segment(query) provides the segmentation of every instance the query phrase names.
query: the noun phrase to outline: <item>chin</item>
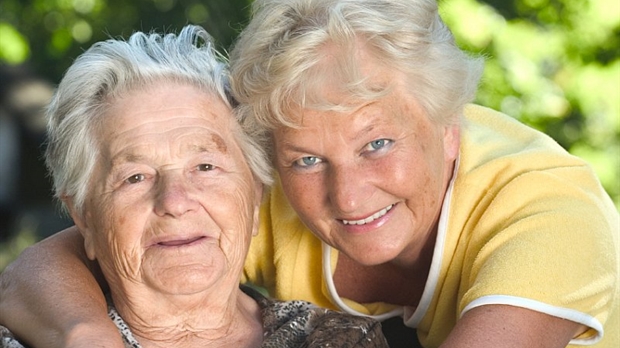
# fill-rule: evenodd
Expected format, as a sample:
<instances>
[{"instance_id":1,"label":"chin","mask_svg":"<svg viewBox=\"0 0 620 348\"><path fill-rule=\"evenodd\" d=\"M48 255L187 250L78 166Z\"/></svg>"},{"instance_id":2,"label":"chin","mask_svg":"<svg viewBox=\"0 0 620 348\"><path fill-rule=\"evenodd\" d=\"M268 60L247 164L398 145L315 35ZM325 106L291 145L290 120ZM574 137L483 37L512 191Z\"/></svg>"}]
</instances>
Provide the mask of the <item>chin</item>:
<instances>
[{"instance_id":1,"label":"chin","mask_svg":"<svg viewBox=\"0 0 620 348\"><path fill-rule=\"evenodd\" d=\"M205 274L202 274L202 279L196 279L196 277L179 277L175 279L169 279L162 281L159 285L159 290L164 293L175 295L190 295L199 293L207 290L216 283L213 281L209 281L209 277L205 277Z\"/></svg>"},{"instance_id":2,"label":"chin","mask_svg":"<svg viewBox=\"0 0 620 348\"><path fill-rule=\"evenodd\" d=\"M152 283L158 285L160 291L172 294L193 294L207 289L215 284L224 277L224 269L219 270L200 264L192 264L194 265L180 266L178 265L174 267L164 269L151 276Z\"/></svg>"},{"instance_id":3,"label":"chin","mask_svg":"<svg viewBox=\"0 0 620 348\"><path fill-rule=\"evenodd\" d=\"M347 256L359 264L366 266L374 266L390 262L394 260L397 257L398 253L394 253L385 251L376 251L370 252L366 251L356 251L358 252L347 253Z\"/></svg>"},{"instance_id":4,"label":"chin","mask_svg":"<svg viewBox=\"0 0 620 348\"><path fill-rule=\"evenodd\" d=\"M393 261L401 256L403 252L401 245L387 245L375 240L369 240L364 243L357 243L349 245L343 245L343 248L338 248L354 261L365 266L372 266L387 263Z\"/></svg>"}]
</instances>

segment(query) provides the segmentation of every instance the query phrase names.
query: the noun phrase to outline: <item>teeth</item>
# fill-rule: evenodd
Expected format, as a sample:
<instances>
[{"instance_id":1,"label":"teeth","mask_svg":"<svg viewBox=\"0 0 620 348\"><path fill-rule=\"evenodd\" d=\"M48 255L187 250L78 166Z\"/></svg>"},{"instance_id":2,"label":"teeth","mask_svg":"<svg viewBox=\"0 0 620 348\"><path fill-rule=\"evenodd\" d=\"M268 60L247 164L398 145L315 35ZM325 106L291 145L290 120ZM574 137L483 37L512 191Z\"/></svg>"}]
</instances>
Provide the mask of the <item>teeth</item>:
<instances>
[{"instance_id":1,"label":"teeth","mask_svg":"<svg viewBox=\"0 0 620 348\"><path fill-rule=\"evenodd\" d=\"M364 219L356 220L342 220L345 225L363 225L371 222L385 215L393 206L393 204L379 211L371 216Z\"/></svg>"}]
</instances>

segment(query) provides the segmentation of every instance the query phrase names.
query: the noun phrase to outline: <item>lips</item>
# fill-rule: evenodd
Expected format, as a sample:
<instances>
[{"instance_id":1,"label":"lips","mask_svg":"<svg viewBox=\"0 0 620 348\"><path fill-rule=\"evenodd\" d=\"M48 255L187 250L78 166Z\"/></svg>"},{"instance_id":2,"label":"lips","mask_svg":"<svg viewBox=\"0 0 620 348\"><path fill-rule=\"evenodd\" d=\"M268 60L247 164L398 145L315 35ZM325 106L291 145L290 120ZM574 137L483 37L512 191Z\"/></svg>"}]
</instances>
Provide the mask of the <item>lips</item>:
<instances>
[{"instance_id":1,"label":"lips","mask_svg":"<svg viewBox=\"0 0 620 348\"><path fill-rule=\"evenodd\" d=\"M385 215L393 208L394 204L392 204L385 208L366 218L357 220L340 220L346 225L362 225L367 224L375 220L380 218Z\"/></svg>"},{"instance_id":2,"label":"lips","mask_svg":"<svg viewBox=\"0 0 620 348\"><path fill-rule=\"evenodd\" d=\"M197 237L186 239L176 239L157 242L156 245L168 247L172 247L188 245L205 238L207 238L203 236L199 236Z\"/></svg>"}]
</instances>

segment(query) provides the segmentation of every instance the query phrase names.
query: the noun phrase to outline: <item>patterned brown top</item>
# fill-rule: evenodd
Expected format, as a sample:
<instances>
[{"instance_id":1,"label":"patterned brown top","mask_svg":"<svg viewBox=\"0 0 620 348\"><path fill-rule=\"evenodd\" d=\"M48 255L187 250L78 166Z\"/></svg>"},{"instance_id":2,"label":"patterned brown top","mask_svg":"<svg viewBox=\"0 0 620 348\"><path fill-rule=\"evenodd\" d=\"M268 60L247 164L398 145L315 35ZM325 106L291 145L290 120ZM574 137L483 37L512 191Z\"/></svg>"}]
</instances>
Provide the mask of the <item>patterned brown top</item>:
<instances>
[{"instance_id":1,"label":"patterned brown top","mask_svg":"<svg viewBox=\"0 0 620 348\"><path fill-rule=\"evenodd\" d=\"M252 288L245 286L241 286L242 290L257 302L262 310L264 338L261 347L266 348L387 348L388 344L382 332L380 323L371 318L354 316L318 307L306 301L281 301L267 298ZM109 315L116 325L123 338L126 348L142 348L139 343L132 334L130 329L110 303L109 308ZM16 340L7 329L0 326L0 348L20 348L27 347Z\"/></svg>"}]
</instances>

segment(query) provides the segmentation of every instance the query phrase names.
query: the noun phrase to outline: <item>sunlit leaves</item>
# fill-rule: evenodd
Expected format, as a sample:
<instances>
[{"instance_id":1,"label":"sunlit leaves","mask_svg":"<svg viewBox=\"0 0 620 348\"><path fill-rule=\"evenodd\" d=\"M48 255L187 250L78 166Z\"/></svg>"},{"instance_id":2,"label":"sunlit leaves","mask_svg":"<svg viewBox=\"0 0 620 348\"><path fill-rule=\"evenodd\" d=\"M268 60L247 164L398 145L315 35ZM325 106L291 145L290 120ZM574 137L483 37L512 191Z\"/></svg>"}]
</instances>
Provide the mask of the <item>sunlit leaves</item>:
<instances>
[{"instance_id":1,"label":"sunlit leaves","mask_svg":"<svg viewBox=\"0 0 620 348\"><path fill-rule=\"evenodd\" d=\"M84 43L89 41L92 36L92 29L89 23L83 20L79 20L72 26L71 31L72 36L74 40L80 43Z\"/></svg>"},{"instance_id":2,"label":"sunlit leaves","mask_svg":"<svg viewBox=\"0 0 620 348\"><path fill-rule=\"evenodd\" d=\"M156 8L161 12L167 12L171 10L177 2L174 0L153 0L154 3Z\"/></svg>"},{"instance_id":3,"label":"sunlit leaves","mask_svg":"<svg viewBox=\"0 0 620 348\"><path fill-rule=\"evenodd\" d=\"M191 23L201 23L207 21L209 17L209 11L207 7L200 3L195 3L191 5L186 9L186 15L190 22Z\"/></svg>"},{"instance_id":4,"label":"sunlit leaves","mask_svg":"<svg viewBox=\"0 0 620 348\"><path fill-rule=\"evenodd\" d=\"M562 146L592 164L608 192L620 208L620 110L620 2L612 0L575 1L565 0L442 0L440 4L445 19L462 47L477 54L483 54L488 58L477 102L500 110L554 137Z\"/></svg>"},{"instance_id":5,"label":"sunlit leaves","mask_svg":"<svg viewBox=\"0 0 620 348\"><path fill-rule=\"evenodd\" d=\"M11 24L0 22L0 60L13 65L19 64L25 61L28 57L30 53L29 44L25 37L18 32Z\"/></svg>"},{"instance_id":6,"label":"sunlit leaves","mask_svg":"<svg viewBox=\"0 0 620 348\"><path fill-rule=\"evenodd\" d=\"M583 157L595 166L605 187L620 205L620 85L620 0L439 0L442 16L455 34L458 44L465 49L488 58L476 102L502 111L550 135L568 150ZM7 64L27 63L37 69L37 73L55 83L77 55L94 42L111 37L126 37L136 30L177 30L189 23L202 25L215 37L221 48L228 48L248 19L250 0L0 0L0 63Z\"/></svg>"}]
</instances>

